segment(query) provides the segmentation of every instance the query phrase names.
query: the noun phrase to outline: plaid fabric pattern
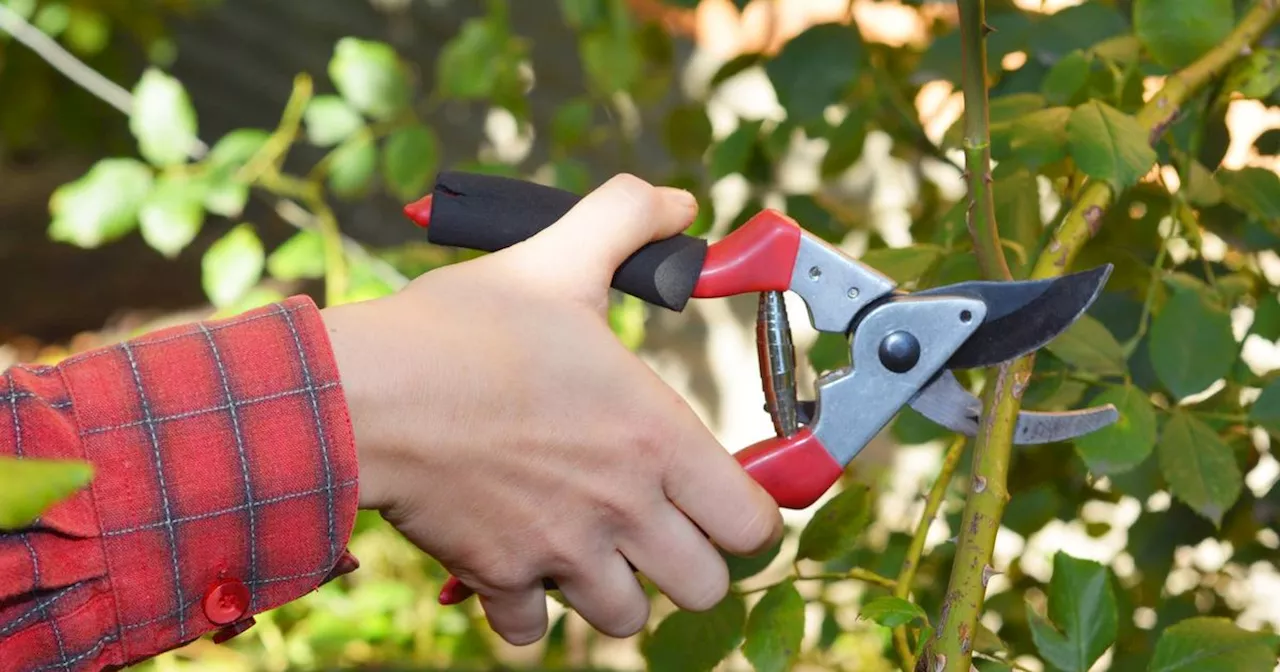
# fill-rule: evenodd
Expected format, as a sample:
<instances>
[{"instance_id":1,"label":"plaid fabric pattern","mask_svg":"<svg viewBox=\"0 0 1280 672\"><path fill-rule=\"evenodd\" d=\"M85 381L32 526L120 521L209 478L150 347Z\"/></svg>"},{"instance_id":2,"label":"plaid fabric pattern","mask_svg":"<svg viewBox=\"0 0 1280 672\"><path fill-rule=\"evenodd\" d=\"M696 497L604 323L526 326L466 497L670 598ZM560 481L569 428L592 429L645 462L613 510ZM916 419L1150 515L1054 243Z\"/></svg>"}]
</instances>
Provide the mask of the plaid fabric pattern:
<instances>
[{"instance_id":1,"label":"plaid fabric pattern","mask_svg":"<svg viewBox=\"0 0 1280 672\"><path fill-rule=\"evenodd\" d=\"M72 357L53 367L14 366L0 377L0 456L87 459L97 471L90 487L52 509L27 529L0 534L0 670L40 671L115 668L167 651L214 631L217 642L252 625L252 615L293 600L357 565L346 549L357 509L357 470L352 431L335 363L318 309L308 297L293 298L228 319L175 327Z\"/></svg>"}]
</instances>

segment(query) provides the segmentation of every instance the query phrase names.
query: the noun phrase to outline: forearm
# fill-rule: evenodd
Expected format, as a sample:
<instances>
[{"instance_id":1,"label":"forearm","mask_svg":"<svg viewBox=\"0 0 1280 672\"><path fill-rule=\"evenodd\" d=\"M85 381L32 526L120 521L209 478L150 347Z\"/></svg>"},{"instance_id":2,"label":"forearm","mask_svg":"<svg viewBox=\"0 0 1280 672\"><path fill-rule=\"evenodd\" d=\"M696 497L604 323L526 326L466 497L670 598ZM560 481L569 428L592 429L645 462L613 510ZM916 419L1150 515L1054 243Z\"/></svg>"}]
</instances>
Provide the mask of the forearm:
<instances>
[{"instance_id":1,"label":"forearm","mask_svg":"<svg viewBox=\"0 0 1280 672\"><path fill-rule=\"evenodd\" d=\"M29 528L0 536L0 657L25 669L46 665L96 668L139 660L216 631L220 639L245 629L256 614L302 596L335 574L352 570L355 561L345 551L357 505L357 467L348 409L319 311L306 298L296 298L230 319L184 325L75 356L56 366L7 370L0 398L0 453L27 458L86 459L96 472L89 487L56 506Z\"/></svg>"}]
</instances>

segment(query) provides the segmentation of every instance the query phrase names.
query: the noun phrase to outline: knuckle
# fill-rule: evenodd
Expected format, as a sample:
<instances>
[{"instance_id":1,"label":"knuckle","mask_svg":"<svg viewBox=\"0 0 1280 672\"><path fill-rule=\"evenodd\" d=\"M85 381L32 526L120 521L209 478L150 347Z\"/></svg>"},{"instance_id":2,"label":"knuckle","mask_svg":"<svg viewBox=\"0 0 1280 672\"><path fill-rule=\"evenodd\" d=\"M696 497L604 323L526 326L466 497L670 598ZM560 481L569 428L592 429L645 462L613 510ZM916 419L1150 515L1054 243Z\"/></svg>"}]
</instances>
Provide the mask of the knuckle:
<instances>
[{"instance_id":1,"label":"knuckle","mask_svg":"<svg viewBox=\"0 0 1280 672\"><path fill-rule=\"evenodd\" d=\"M751 514L746 518L736 534L729 537L728 542L734 547L725 549L740 555L753 555L765 550L777 540L782 530L782 524L780 512L776 508L757 505L751 509Z\"/></svg>"},{"instance_id":2,"label":"knuckle","mask_svg":"<svg viewBox=\"0 0 1280 672\"><path fill-rule=\"evenodd\" d=\"M692 591L685 608L691 611L706 611L720 603L727 596L730 586L727 565L722 561L716 563L710 563L706 573L696 585L696 590Z\"/></svg>"}]
</instances>

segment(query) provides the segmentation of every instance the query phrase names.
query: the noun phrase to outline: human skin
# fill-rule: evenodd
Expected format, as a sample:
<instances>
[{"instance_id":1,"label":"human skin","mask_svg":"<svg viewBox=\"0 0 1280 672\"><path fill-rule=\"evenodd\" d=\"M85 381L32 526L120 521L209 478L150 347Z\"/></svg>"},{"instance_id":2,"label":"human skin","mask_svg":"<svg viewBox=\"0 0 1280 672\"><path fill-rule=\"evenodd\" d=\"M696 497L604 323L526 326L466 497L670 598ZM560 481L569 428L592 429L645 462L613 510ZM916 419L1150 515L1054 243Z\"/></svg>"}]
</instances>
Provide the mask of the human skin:
<instances>
[{"instance_id":1,"label":"human skin","mask_svg":"<svg viewBox=\"0 0 1280 672\"><path fill-rule=\"evenodd\" d=\"M783 533L778 505L737 463L685 401L615 337L607 321L608 289L616 266L647 242L677 234L691 223L697 207L692 195L620 174L589 194L557 223L513 247L423 274L394 295L322 310L350 408L358 452L361 508L377 510L403 534L475 591L495 632L514 645L532 644L545 634L549 617L542 577L554 578L567 601L597 630L622 638L640 632L649 618L649 602L628 561L681 608L704 611L722 600L729 587L728 570L716 547L738 555L753 555L773 545Z\"/></svg>"}]
</instances>

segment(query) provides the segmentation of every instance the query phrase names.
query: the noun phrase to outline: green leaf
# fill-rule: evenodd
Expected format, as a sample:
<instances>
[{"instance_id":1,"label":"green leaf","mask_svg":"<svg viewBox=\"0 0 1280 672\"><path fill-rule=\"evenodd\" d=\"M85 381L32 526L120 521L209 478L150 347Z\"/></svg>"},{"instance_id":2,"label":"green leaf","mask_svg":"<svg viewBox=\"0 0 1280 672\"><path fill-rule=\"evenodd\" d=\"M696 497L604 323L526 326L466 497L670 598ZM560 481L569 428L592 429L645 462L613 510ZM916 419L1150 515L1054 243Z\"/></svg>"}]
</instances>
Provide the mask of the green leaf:
<instances>
[{"instance_id":1,"label":"green leaf","mask_svg":"<svg viewBox=\"0 0 1280 672\"><path fill-rule=\"evenodd\" d=\"M284 281L290 281L302 279L311 279L323 277L325 266L324 246L322 237L314 231L300 231L276 248L266 260L266 270L272 277Z\"/></svg>"},{"instance_id":2,"label":"green leaf","mask_svg":"<svg viewBox=\"0 0 1280 672\"><path fill-rule=\"evenodd\" d=\"M768 590L753 608L747 621L742 652L756 672L780 672L791 669L798 658L804 633L805 617L805 602L791 581L784 581Z\"/></svg>"},{"instance_id":3,"label":"green leaf","mask_svg":"<svg viewBox=\"0 0 1280 672\"><path fill-rule=\"evenodd\" d=\"M664 139L674 158L686 160L698 160L703 154L712 140L712 126L705 107L701 105L684 105L674 108L666 118L664 126Z\"/></svg>"},{"instance_id":4,"label":"green leaf","mask_svg":"<svg viewBox=\"0 0 1280 672\"><path fill-rule=\"evenodd\" d=\"M1275 634L1245 630L1224 617L1192 616L1171 625L1162 632L1155 646L1149 667L1149 672L1271 672L1275 668L1280 637Z\"/></svg>"},{"instance_id":5,"label":"green leaf","mask_svg":"<svg viewBox=\"0 0 1280 672\"><path fill-rule=\"evenodd\" d=\"M260 280L264 266L264 248L252 225L248 223L240 223L211 245L202 258L202 287L214 306L220 308L232 305L249 291Z\"/></svg>"},{"instance_id":6,"label":"green leaf","mask_svg":"<svg viewBox=\"0 0 1280 672\"><path fill-rule=\"evenodd\" d=\"M407 73L394 48L383 42L347 36L338 40L328 66L328 74L339 94L356 110L374 119L388 120L400 113L409 104L410 88Z\"/></svg>"},{"instance_id":7,"label":"green leaf","mask_svg":"<svg viewBox=\"0 0 1280 672\"><path fill-rule=\"evenodd\" d=\"M775 90L779 103L786 109L788 121L801 124L820 118L827 107L839 101L859 75L863 64L864 50L861 36L856 27L835 23L827 23L812 26L785 44L779 53L765 63L765 70Z\"/></svg>"},{"instance_id":8,"label":"green leaf","mask_svg":"<svg viewBox=\"0 0 1280 672\"><path fill-rule=\"evenodd\" d=\"M879 248L866 252L859 260L874 268L900 284L909 284L917 281L943 257L945 250L939 246L925 243L899 248Z\"/></svg>"},{"instance_id":9,"label":"green leaf","mask_svg":"<svg viewBox=\"0 0 1280 672\"><path fill-rule=\"evenodd\" d=\"M643 57L638 48L625 32L621 35L605 31L586 34L580 40L580 50L584 67L595 90L604 95L609 95L630 90L636 83L640 76L643 66Z\"/></svg>"},{"instance_id":10,"label":"green leaf","mask_svg":"<svg viewBox=\"0 0 1280 672\"><path fill-rule=\"evenodd\" d=\"M1133 7L1134 32L1155 61L1169 69L1179 69L1188 65L1225 39L1235 26L1235 14L1232 0L1179 0L1172 2L1165 0L1135 0Z\"/></svg>"},{"instance_id":11,"label":"green leaf","mask_svg":"<svg viewBox=\"0 0 1280 672\"><path fill-rule=\"evenodd\" d=\"M125 158L100 159L80 178L55 189L50 199L51 222L48 233L51 240L75 245L84 248L93 248L119 239L131 232L138 224L138 213L153 186L153 173L147 165L137 160Z\"/></svg>"},{"instance_id":12,"label":"green leaf","mask_svg":"<svg viewBox=\"0 0 1280 672\"><path fill-rule=\"evenodd\" d=\"M675 672L709 672L734 651L742 640L746 616L745 604L739 595L730 592L720 603L708 611L700 612L678 610L665 617L650 636L646 637L640 647L649 669Z\"/></svg>"},{"instance_id":13,"label":"green leaf","mask_svg":"<svg viewBox=\"0 0 1280 672\"><path fill-rule=\"evenodd\" d=\"M1276 379L1266 386L1251 407L1248 418L1252 422L1261 426L1270 432L1280 435L1280 379Z\"/></svg>"},{"instance_id":14,"label":"green leaf","mask_svg":"<svg viewBox=\"0 0 1280 672\"><path fill-rule=\"evenodd\" d=\"M1067 107L1051 107L1033 112L1013 122L1010 129L1010 150L1023 164L1032 169L1038 169L1066 158L1068 151L1067 125L1073 110Z\"/></svg>"},{"instance_id":15,"label":"green leaf","mask_svg":"<svg viewBox=\"0 0 1280 672\"><path fill-rule=\"evenodd\" d=\"M612 330L625 347L634 351L642 345L645 334L645 318L646 312L645 303L639 298L624 294L615 302L611 303L608 310L608 320Z\"/></svg>"},{"instance_id":16,"label":"green leaf","mask_svg":"<svg viewBox=\"0 0 1280 672\"><path fill-rule=\"evenodd\" d=\"M822 505L802 530L798 544L796 559L829 560L844 552L851 550L860 534L869 523L872 510L872 501L869 487L854 483Z\"/></svg>"},{"instance_id":17,"label":"green leaf","mask_svg":"<svg viewBox=\"0 0 1280 672\"><path fill-rule=\"evenodd\" d=\"M330 147L342 141L363 127L365 123L360 114L341 97L333 95L320 95L310 101L304 113L304 124L309 142L320 147Z\"/></svg>"},{"instance_id":18,"label":"green leaf","mask_svg":"<svg viewBox=\"0 0 1280 672\"><path fill-rule=\"evenodd\" d=\"M1225 511L1234 504L1241 492L1243 477L1232 450L1212 428L1186 410L1175 408L1163 429L1157 448L1161 473L1167 482L1171 493L1216 526L1220 525Z\"/></svg>"},{"instance_id":19,"label":"green leaf","mask_svg":"<svg viewBox=\"0 0 1280 672\"><path fill-rule=\"evenodd\" d=\"M29 525L53 506L67 499L86 486L94 476L93 466L87 462L76 460L25 459L5 456L0 458L0 529L15 530Z\"/></svg>"},{"instance_id":20,"label":"green leaf","mask_svg":"<svg viewBox=\"0 0 1280 672\"><path fill-rule=\"evenodd\" d=\"M1270 293L1259 298L1254 314L1254 318L1250 327L1249 332L1269 341L1274 341L1280 337L1280 294Z\"/></svg>"},{"instance_id":21,"label":"green leaf","mask_svg":"<svg viewBox=\"0 0 1280 672\"><path fill-rule=\"evenodd\" d=\"M196 114L186 90L178 80L154 68L147 68L133 89L133 105L129 120L129 127L138 144L139 153L149 162L157 166L168 166L185 163L197 143L197 127Z\"/></svg>"},{"instance_id":22,"label":"green leaf","mask_svg":"<svg viewBox=\"0 0 1280 672\"><path fill-rule=\"evenodd\" d=\"M927 622L927 616L921 607L907 600L898 597L885 595L872 600L861 606L859 613L859 618L864 618L875 622L885 627L893 628L919 620L923 623Z\"/></svg>"},{"instance_id":23,"label":"green leaf","mask_svg":"<svg viewBox=\"0 0 1280 672\"><path fill-rule=\"evenodd\" d=\"M1200 161L1191 159L1189 173L1180 191L1191 205L1203 207L1212 206L1220 203L1223 197L1223 189L1212 173L1208 171Z\"/></svg>"},{"instance_id":24,"label":"green leaf","mask_svg":"<svg viewBox=\"0 0 1280 672\"><path fill-rule=\"evenodd\" d=\"M1247 98L1265 100L1280 88L1280 49L1258 49L1236 64L1224 87L1225 91L1235 91Z\"/></svg>"},{"instance_id":25,"label":"green leaf","mask_svg":"<svg viewBox=\"0 0 1280 672\"><path fill-rule=\"evenodd\" d=\"M739 74L764 62L764 56L757 51L739 54L723 64L712 77L708 85L709 89L713 90L721 84Z\"/></svg>"},{"instance_id":26,"label":"green leaf","mask_svg":"<svg viewBox=\"0 0 1280 672\"><path fill-rule=\"evenodd\" d=\"M1254 166L1248 166L1237 170L1221 169L1216 174L1217 180L1223 190L1223 196L1227 203L1247 214L1275 227L1280 223L1280 176L1271 170Z\"/></svg>"},{"instance_id":27,"label":"green leaf","mask_svg":"<svg viewBox=\"0 0 1280 672\"><path fill-rule=\"evenodd\" d=\"M378 154L376 145L369 135L361 133L347 139L333 152L328 171L328 183L331 190L340 197L349 199L361 196L367 193L378 166Z\"/></svg>"},{"instance_id":28,"label":"green leaf","mask_svg":"<svg viewBox=\"0 0 1280 672\"><path fill-rule=\"evenodd\" d=\"M761 553L749 557L737 556L722 550L719 551L727 566L731 582L737 582L754 576L765 570L777 557L780 552L783 540L779 539L772 547Z\"/></svg>"},{"instance_id":29,"label":"green leaf","mask_svg":"<svg viewBox=\"0 0 1280 672\"><path fill-rule=\"evenodd\" d=\"M1162 384L1177 398L1181 399L1205 390L1216 381L1226 376L1236 359L1238 348L1232 331L1230 314L1227 309L1211 299L1207 291L1187 281L1171 281L1172 294L1151 323L1149 335L1149 357L1154 372Z\"/></svg>"},{"instance_id":30,"label":"green leaf","mask_svg":"<svg viewBox=\"0 0 1280 672\"><path fill-rule=\"evenodd\" d=\"M868 112L860 107L851 110L827 136L829 146L820 166L820 175L825 178L835 177L849 168L862 156L869 125Z\"/></svg>"},{"instance_id":31,"label":"green leaf","mask_svg":"<svg viewBox=\"0 0 1280 672\"><path fill-rule=\"evenodd\" d=\"M1068 105L1074 103L1077 95L1086 84L1091 73L1091 59L1081 50L1075 50L1062 58L1052 67L1042 80L1040 90L1047 102L1053 105Z\"/></svg>"},{"instance_id":32,"label":"green leaf","mask_svg":"<svg viewBox=\"0 0 1280 672\"><path fill-rule=\"evenodd\" d=\"M1157 436L1157 422L1154 408L1146 393L1136 386L1110 387L1091 400L1090 405L1114 404L1119 416L1115 423L1074 439L1075 449L1092 473L1099 475L1111 475L1128 472L1144 462L1155 447Z\"/></svg>"},{"instance_id":33,"label":"green leaf","mask_svg":"<svg viewBox=\"0 0 1280 672\"><path fill-rule=\"evenodd\" d=\"M139 211L140 232L145 242L168 258L173 259L194 240L205 220L204 204L207 191L202 183L183 177L164 176L158 181Z\"/></svg>"},{"instance_id":34,"label":"green leaf","mask_svg":"<svg viewBox=\"0 0 1280 672\"><path fill-rule=\"evenodd\" d=\"M552 166L554 186L577 194L584 195L590 190L591 182L591 176L588 167L581 162L573 159L565 158L552 162Z\"/></svg>"},{"instance_id":35,"label":"green leaf","mask_svg":"<svg viewBox=\"0 0 1280 672\"><path fill-rule=\"evenodd\" d=\"M501 56L505 37L499 24L478 18L465 21L460 31L444 45L438 58L436 72L437 85L441 94L447 97L465 100L490 97L496 88L499 74L493 66L494 61Z\"/></svg>"},{"instance_id":36,"label":"green leaf","mask_svg":"<svg viewBox=\"0 0 1280 672\"><path fill-rule=\"evenodd\" d=\"M1116 599L1107 568L1097 562L1076 558L1059 551L1054 556L1054 568L1048 591L1048 620L1030 608L1027 613L1033 641L1046 661L1064 672L1087 672L1116 639L1118 624Z\"/></svg>"},{"instance_id":37,"label":"green leaf","mask_svg":"<svg viewBox=\"0 0 1280 672\"><path fill-rule=\"evenodd\" d=\"M583 140L592 126L594 114L594 105L591 100L583 98L569 101L558 107L552 121L552 137L555 145L561 149L567 150L577 147Z\"/></svg>"},{"instance_id":38,"label":"green leaf","mask_svg":"<svg viewBox=\"0 0 1280 672\"><path fill-rule=\"evenodd\" d=\"M228 175L244 166L263 146L269 140L270 134L260 129L244 128L231 131L217 141L203 160L214 172Z\"/></svg>"},{"instance_id":39,"label":"green leaf","mask_svg":"<svg viewBox=\"0 0 1280 672\"><path fill-rule=\"evenodd\" d=\"M382 157L382 170L385 181L391 194L402 200L408 201L420 197L427 187L428 182L439 166L439 141L433 130L421 124L413 124L394 133L387 139Z\"/></svg>"},{"instance_id":40,"label":"green leaf","mask_svg":"<svg viewBox=\"0 0 1280 672\"><path fill-rule=\"evenodd\" d=\"M1086 314L1082 316L1065 331L1048 344L1045 348L1071 366L1082 371L1104 376L1122 376L1126 371L1126 356L1121 346L1107 328L1098 320Z\"/></svg>"},{"instance_id":41,"label":"green leaf","mask_svg":"<svg viewBox=\"0 0 1280 672\"><path fill-rule=\"evenodd\" d=\"M744 122L712 148L709 163L709 175L712 180L718 180L726 176L744 171L747 165L757 141L762 122L758 120Z\"/></svg>"},{"instance_id":42,"label":"green leaf","mask_svg":"<svg viewBox=\"0 0 1280 672\"><path fill-rule=\"evenodd\" d=\"M1109 182L1115 190L1121 191L1133 185L1150 170L1157 158L1156 151L1149 146L1146 133L1136 119L1097 99L1075 108L1067 123L1067 133L1071 156L1081 170L1091 177Z\"/></svg>"}]
</instances>

